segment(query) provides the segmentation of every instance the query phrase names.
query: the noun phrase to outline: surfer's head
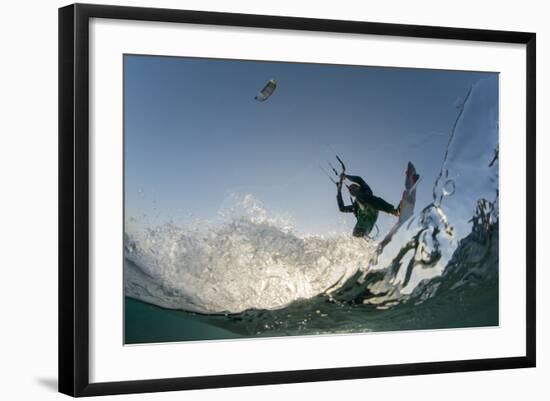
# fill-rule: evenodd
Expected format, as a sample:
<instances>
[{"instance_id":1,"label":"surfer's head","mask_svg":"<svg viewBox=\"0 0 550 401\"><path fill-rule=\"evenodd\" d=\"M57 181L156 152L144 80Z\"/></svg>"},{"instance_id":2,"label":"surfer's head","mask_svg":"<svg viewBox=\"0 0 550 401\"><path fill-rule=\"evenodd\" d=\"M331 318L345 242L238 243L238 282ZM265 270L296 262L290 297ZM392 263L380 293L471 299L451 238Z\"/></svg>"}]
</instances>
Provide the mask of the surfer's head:
<instances>
[{"instance_id":1,"label":"surfer's head","mask_svg":"<svg viewBox=\"0 0 550 401\"><path fill-rule=\"evenodd\" d=\"M349 192L352 196L356 196L359 191L360 187L360 185L356 183L352 183L349 185L347 185Z\"/></svg>"}]
</instances>

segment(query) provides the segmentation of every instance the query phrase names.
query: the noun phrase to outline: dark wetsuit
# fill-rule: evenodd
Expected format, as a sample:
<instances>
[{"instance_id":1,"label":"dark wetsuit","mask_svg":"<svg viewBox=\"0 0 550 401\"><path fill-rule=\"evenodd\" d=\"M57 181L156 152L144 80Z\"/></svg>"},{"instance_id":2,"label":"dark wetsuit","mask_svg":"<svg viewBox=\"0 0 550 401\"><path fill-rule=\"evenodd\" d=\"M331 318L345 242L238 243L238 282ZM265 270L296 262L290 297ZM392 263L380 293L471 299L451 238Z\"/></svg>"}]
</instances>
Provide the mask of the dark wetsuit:
<instances>
[{"instance_id":1,"label":"dark wetsuit","mask_svg":"<svg viewBox=\"0 0 550 401\"><path fill-rule=\"evenodd\" d=\"M372 191L368 184L360 177L356 176L344 175L347 179L359 185L360 187L351 205L346 206L343 201L340 189L337 194L337 202L340 211L346 213L354 213L357 221L352 234L357 237L362 237L370 233L378 217L378 211L382 211L388 213L393 213L395 210L394 206L390 204L381 198L374 196Z\"/></svg>"}]
</instances>

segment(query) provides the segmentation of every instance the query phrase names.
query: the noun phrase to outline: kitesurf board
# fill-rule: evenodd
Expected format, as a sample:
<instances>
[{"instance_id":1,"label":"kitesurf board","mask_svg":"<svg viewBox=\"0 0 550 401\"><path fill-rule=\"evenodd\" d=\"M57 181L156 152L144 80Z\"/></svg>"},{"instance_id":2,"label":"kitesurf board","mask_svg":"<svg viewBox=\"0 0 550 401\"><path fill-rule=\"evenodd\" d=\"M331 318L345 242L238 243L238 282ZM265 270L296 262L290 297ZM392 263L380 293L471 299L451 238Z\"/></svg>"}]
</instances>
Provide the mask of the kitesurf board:
<instances>
[{"instance_id":1,"label":"kitesurf board","mask_svg":"<svg viewBox=\"0 0 550 401\"><path fill-rule=\"evenodd\" d=\"M416 201L416 187L419 181L419 177L414 166L411 162L409 162L405 174L405 186L400 203L400 214L397 223L392 228L386 236L379 244L378 252L380 253L385 245L390 242L391 239L400 226L408 220L414 213L414 209Z\"/></svg>"},{"instance_id":2,"label":"kitesurf board","mask_svg":"<svg viewBox=\"0 0 550 401\"><path fill-rule=\"evenodd\" d=\"M407 220L413 215L416 199L416 185L418 181L419 177L413 164L409 161L407 168L405 182L405 190L403 191L402 198L400 204L400 213L398 223L402 223Z\"/></svg>"}]
</instances>

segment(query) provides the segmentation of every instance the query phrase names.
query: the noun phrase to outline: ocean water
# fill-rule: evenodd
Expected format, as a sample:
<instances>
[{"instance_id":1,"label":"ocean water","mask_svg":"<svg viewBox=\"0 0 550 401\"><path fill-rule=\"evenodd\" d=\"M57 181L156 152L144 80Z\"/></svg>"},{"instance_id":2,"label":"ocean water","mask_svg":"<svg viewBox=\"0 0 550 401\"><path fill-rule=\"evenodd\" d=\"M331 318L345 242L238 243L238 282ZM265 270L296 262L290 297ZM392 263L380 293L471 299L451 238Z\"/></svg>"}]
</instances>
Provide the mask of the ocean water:
<instances>
[{"instance_id":1,"label":"ocean water","mask_svg":"<svg viewBox=\"0 0 550 401\"><path fill-rule=\"evenodd\" d=\"M482 80L473 86L459 107L436 181L422 184L433 191L432 203L417 206L415 214L401 226L388 244L382 248L377 240L352 238L348 233L326 236L298 236L288 224L270 215L251 194L243 197L219 224L183 227L168 224L155 227L144 227L139 221L126 224L124 277L125 307L125 339L127 344L157 342L205 340L250 337L260 337L494 326L499 324L498 283L498 219L498 111L488 100L493 89L487 81Z\"/></svg>"}]
</instances>

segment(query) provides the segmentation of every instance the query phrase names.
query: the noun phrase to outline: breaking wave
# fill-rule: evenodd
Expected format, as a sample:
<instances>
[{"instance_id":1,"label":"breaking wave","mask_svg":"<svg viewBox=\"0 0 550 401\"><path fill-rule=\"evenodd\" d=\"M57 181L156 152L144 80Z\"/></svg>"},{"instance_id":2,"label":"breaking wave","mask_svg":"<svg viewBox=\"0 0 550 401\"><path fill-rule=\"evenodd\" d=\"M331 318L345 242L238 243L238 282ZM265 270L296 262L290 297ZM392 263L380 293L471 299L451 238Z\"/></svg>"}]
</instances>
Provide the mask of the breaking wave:
<instances>
[{"instance_id":1,"label":"breaking wave","mask_svg":"<svg viewBox=\"0 0 550 401\"><path fill-rule=\"evenodd\" d=\"M251 195L247 195L230 213L224 212L224 221L220 226L188 228L184 229L169 225L143 231L130 229L125 238L125 291L127 295L164 307L206 313L234 313L253 308L262 309L274 309L283 307L299 299L307 299L324 292L346 280L359 270L364 270L374 247L362 240L343 235L327 238L317 236L299 237L293 233L290 227L279 220L268 218L266 210Z\"/></svg>"}]
</instances>

